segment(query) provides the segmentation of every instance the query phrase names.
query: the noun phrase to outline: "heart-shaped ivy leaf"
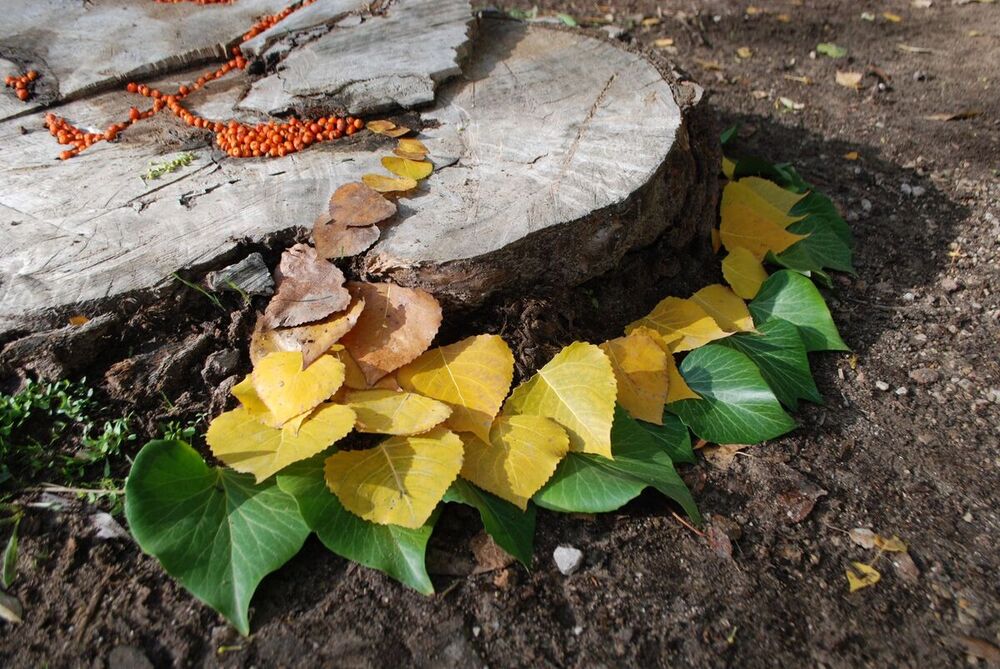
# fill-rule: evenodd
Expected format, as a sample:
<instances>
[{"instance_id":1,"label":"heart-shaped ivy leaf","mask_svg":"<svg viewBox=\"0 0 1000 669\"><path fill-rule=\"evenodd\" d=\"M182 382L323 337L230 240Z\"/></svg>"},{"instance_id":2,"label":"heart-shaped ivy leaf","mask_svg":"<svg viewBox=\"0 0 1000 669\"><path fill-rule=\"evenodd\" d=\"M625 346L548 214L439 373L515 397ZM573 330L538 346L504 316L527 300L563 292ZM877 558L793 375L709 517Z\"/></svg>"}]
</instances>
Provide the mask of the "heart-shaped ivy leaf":
<instances>
[{"instance_id":1,"label":"heart-shaped ivy leaf","mask_svg":"<svg viewBox=\"0 0 1000 669\"><path fill-rule=\"evenodd\" d=\"M661 426L641 421L637 422L668 454L674 464L683 463L694 464L696 461L688 428L680 420L677 416L664 412Z\"/></svg>"},{"instance_id":2,"label":"heart-shaped ivy leaf","mask_svg":"<svg viewBox=\"0 0 1000 669\"><path fill-rule=\"evenodd\" d=\"M167 572L199 599L223 615L244 635L249 634L248 608L252 596L263 577L280 567L299 551L310 531L301 518L294 499L282 491L271 481L256 486L252 476L209 466L193 448L181 441L150 441L137 455L127 481L125 510L130 529L142 549L159 560Z\"/></svg>"},{"instance_id":3,"label":"heart-shaped ivy leaf","mask_svg":"<svg viewBox=\"0 0 1000 669\"><path fill-rule=\"evenodd\" d=\"M691 388L701 396L701 400L683 400L666 405L667 410L677 415L697 436L710 442L721 444L755 444L784 434L796 426L794 420L785 413L772 391L751 359L741 352L714 343L691 352L681 364L680 371Z\"/></svg>"},{"instance_id":4,"label":"heart-shaped ivy leaf","mask_svg":"<svg viewBox=\"0 0 1000 669\"><path fill-rule=\"evenodd\" d=\"M781 318L773 317L758 327L755 333L740 333L718 343L745 353L757 366L761 374L781 403L791 409L796 410L799 398L815 403L821 403L822 399L812 377L804 344L797 328Z\"/></svg>"},{"instance_id":5,"label":"heart-shaped ivy leaf","mask_svg":"<svg viewBox=\"0 0 1000 669\"><path fill-rule=\"evenodd\" d=\"M286 467L277 476L278 486L293 498L304 521L328 549L345 558L383 572L406 585L424 594L432 594L434 589L425 567L425 550L439 513L433 513L428 521L414 530L394 525L381 525L366 521L346 510L327 486L324 473L324 461L328 455L319 455Z\"/></svg>"},{"instance_id":6,"label":"heart-shaped ivy leaf","mask_svg":"<svg viewBox=\"0 0 1000 669\"><path fill-rule=\"evenodd\" d=\"M790 322L798 328L807 351L841 351L850 350L841 338L823 298L811 280L794 271L782 270L773 274L764 282L755 298L749 305L749 309L754 318L754 322L759 326L774 316Z\"/></svg>"},{"instance_id":7,"label":"heart-shaped ivy leaf","mask_svg":"<svg viewBox=\"0 0 1000 669\"><path fill-rule=\"evenodd\" d=\"M534 506L529 504L526 511L522 511L514 505L476 486L462 478L458 478L452 484L444 498L445 502L463 503L478 510L486 532L493 538L497 545L520 561L525 567L530 568L533 550L536 510Z\"/></svg>"},{"instance_id":8,"label":"heart-shaped ivy leaf","mask_svg":"<svg viewBox=\"0 0 1000 669\"><path fill-rule=\"evenodd\" d=\"M653 437L620 407L616 406L611 438L614 459L610 460L598 455L570 452L560 464L552 478L534 497L535 502L547 509L563 512L598 513L616 510L640 494L646 487L652 487L679 503L691 518L700 523L701 517L687 487L675 470L668 453Z\"/></svg>"}]
</instances>

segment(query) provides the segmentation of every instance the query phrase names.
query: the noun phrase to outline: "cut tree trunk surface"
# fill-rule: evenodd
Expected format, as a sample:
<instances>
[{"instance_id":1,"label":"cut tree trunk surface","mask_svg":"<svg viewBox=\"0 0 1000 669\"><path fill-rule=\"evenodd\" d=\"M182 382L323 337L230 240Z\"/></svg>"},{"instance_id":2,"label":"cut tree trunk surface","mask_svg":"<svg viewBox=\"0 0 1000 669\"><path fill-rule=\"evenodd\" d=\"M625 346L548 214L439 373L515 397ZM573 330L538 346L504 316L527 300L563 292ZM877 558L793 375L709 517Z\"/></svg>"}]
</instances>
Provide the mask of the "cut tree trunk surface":
<instances>
[{"instance_id":1,"label":"cut tree trunk surface","mask_svg":"<svg viewBox=\"0 0 1000 669\"><path fill-rule=\"evenodd\" d=\"M244 52L268 65L232 73L186 99L193 112L210 119L256 122L289 109L299 114L420 107L421 135L437 168L414 195L399 200L399 215L383 228L381 240L354 264L365 277L425 287L447 303L478 304L494 294L545 282L579 283L616 267L624 254L669 233L671 248L680 249L698 235L706 240L716 201L714 136L698 86L681 81L642 54L579 32L494 18L474 19L467 0L404 0L370 3L319 0L245 44ZM44 108L0 120L0 175L0 332L29 328L82 309L91 314L116 297L156 288L178 271L216 269L234 260L241 243L299 227L308 228L338 186L380 169L379 158L391 152L393 141L363 133L280 158L232 159L210 144L211 136L163 112L65 162L57 160L60 149L43 125ZM80 127L95 130L127 117L129 107L147 102L122 90L121 83L139 72L160 72L143 82L165 91L192 82L206 67L198 62L237 39L260 14L277 12L286 3L245 0L232 5L159 4L148 0L82 3L72 11L99 14L105 28L82 37L69 19L45 18L55 4L19 0L0 31L0 52L20 73L33 68L49 79L42 105L71 97L52 111ZM177 20L165 37L130 55L68 57L74 42L104 41L109 55L131 29L140 44L147 20ZM169 160L183 150L195 154L192 164L148 182L141 179L151 164ZM8 90L0 113L11 109Z\"/></svg>"}]
</instances>

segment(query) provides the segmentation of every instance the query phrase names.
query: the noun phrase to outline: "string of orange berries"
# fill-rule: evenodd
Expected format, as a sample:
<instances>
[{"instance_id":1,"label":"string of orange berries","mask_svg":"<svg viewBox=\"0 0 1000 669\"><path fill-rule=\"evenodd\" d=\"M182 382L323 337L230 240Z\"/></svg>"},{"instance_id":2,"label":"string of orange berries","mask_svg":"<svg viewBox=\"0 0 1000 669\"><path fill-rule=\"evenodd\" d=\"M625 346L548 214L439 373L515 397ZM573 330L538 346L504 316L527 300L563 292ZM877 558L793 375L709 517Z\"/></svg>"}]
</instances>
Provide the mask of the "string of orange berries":
<instances>
[{"instance_id":1,"label":"string of orange berries","mask_svg":"<svg viewBox=\"0 0 1000 669\"><path fill-rule=\"evenodd\" d=\"M365 127L364 121L352 116L331 116L308 120L291 119L286 122L268 121L251 126L231 119L228 123L204 119L188 109L181 103L188 95L232 71L245 69L249 64L238 45L232 48L232 57L216 70L203 74L191 86L181 85L175 93L167 94L143 84L129 82L125 91L153 99L152 108L142 111L135 107L130 108L128 121L112 124L102 133L88 133L74 126L63 118L50 114L46 115L46 126L60 144L74 146L59 155L62 160L70 159L99 141L114 141L119 133L137 122L167 109L188 126L213 131L216 145L230 156L236 158L264 157L282 157L302 150L315 143L339 139L345 135L351 135ZM242 36L241 44L280 22L295 11L311 4L317 0L305 0L300 5L286 8L277 14L263 17ZM213 4L213 0L194 0L201 4ZM156 0L164 2L178 2L182 0Z\"/></svg>"},{"instance_id":2,"label":"string of orange berries","mask_svg":"<svg viewBox=\"0 0 1000 669\"><path fill-rule=\"evenodd\" d=\"M10 88L14 89L15 93L19 100L23 101L27 101L31 95L34 81L39 77L38 73L34 70L29 70L26 74L19 76L10 75L5 78L5 85Z\"/></svg>"}]
</instances>

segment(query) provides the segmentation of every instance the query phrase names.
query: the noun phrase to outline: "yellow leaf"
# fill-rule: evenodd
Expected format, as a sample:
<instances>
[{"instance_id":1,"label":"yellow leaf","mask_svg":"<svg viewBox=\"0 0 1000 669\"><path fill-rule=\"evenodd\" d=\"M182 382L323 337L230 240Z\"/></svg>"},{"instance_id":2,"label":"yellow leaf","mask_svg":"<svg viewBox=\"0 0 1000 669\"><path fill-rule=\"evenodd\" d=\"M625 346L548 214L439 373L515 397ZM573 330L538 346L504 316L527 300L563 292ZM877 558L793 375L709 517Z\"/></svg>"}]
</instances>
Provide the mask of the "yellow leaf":
<instances>
[{"instance_id":1,"label":"yellow leaf","mask_svg":"<svg viewBox=\"0 0 1000 669\"><path fill-rule=\"evenodd\" d=\"M660 333L648 327L640 326L633 329L630 334L638 334L647 336L651 339L667 354L666 361L668 388L666 404L685 399L702 399L699 395L692 390L680 374L669 345Z\"/></svg>"},{"instance_id":2,"label":"yellow leaf","mask_svg":"<svg viewBox=\"0 0 1000 669\"><path fill-rule=\"evenodd\" d=\"M753 176L727 183L722 195L720 235L723 245L729 250L743 246L759 259L764 257L768 251L779 253L805 237L787 232L785 228L802 217L787 216L791 205L785 206L789 201L795 202L803 196L786 191L765 180Z\"/></svg>"},{"instance_id":3,"label":"yellow leaf","mask_svg":"<svg viewBox=\"0 0 1000 669\"><path fill-rule=\"evenodd\" d=\"M348 392L343 402L357 414L357 431L364 432L397 435L412 435L426 432L446 420L451 413L451 409L445 404L418 394L391 390L376 389Z\"/></svg>"},{"instance_id":4,"label":"yellow leaf","mask_svg":"<svg viewBox=\"0 0 1000 669\"><path fill-rule=\"evenodd\" d=\"M727 157L723 157L722 162L722 171L724 176L728 179L733 179L736 163L732 160Z\"/></svg>"},{"instance_id":5,"label":"yellow leaf","mask_svg":"<svg viewBox=\"0 0 1000 669\"><path fill-rule=\"evenodd\" d=\"M327 351L356 324L365 306L364 298L354 297L347 309L333 314L323 320L313 323L285 328L270 328L266 318L259 318L251 338L250 347L250 360L255 365L268 354L279 351L301 351L303 355L303 364L307 367Z\"/></svg>"},{"instance_id":6,"label":"yellow leaf","mask_svg":"<svg viewBox=\"0 0 1000 669\"><path fill-rule=\"evenodd\" d=\"M628 335L605 342L599 346L607 355L611 362L617 384L617 402L635 418L659 425L662 424L663 409L668 393L667 358L670 354L660 348L656 341L644 334L634 332Z\"/></svg>"},{"instance_id":7,"label":"yellow leaf","mask_svg":"<svg viewBox=\"0 0 1000 669\"><path fill-rule=\"evenodd\" d=\"M349 352L342 347L335 346L336 350L331 350L330 355L338 359L345 366L345 374L344 387L357 390L363 390L369 387L364 374L360 367Z\"/></svg>"},{"instance_id":8,"label":"yellow leaf","mask_svg":"<svg viewBox=\"0 0 1000 669\"><path fill-rule=\"evenodd\" d=\"M416 161L396 156L386 156L381 159L381 163L386 169L400 177L420 180L429 176L433 170L433 165L427 161Z\"/></svg>"},{"instance_id":9,"label":"yellow leaf","mask_svg":"<svg viewBox=\"0 0 1000 669\"><path fill-rule=\"evenodd\" d=\"M254 474L258 483L269 477L288 465L320 453L332 444L350 433L355 423L355 413L349 408L338 404L324 403L307 415L301 423L290 421L281 428L270 427L258 421L258 415L243 407L221 414L212 421L206 433L206 440L214 455L237 471Z\"/></svg>"},{"instance_id":10,"label":"yellow leaf","mask_svg":"<svg viewBox=\"0 0 1000 669\"><path fill-rule=\"evenodd\" d=\"M337 452L326 460L325 475L327 484L346 509L366 520L380 524L392 524L413 529L421 527L427 520L461 469L463 457L463 443L456 434L440 427L420 436L394 436L369 449Z\"/></svg>"},{"instance_id":11,"label":"yellow leaf","mask_svg":"<svg viewBox=\"0 0 1000 669\"><path fill-rule=\"evenodd\" d=\"M734 247L722 262L722 268L723 276L738 296L744 299L753 299L768 276L766 271L758 258L753 255L750 251L742 247Z\"/></svg>"},{"instance_id":12,"label":"yellow leaf","mask_svg":"<svg viewBox=\"0 0 1000 669\"><path fill-rule=\"evenodd\" d=\"M70 325L77 327L84 325L89 322L89 318L83 315L75 315L70 317L69 317L68 321Z\"/></svg>"},{"instance_id":13,"label":"yellow leaf","mask_svg":"<svg viewBox=\"0 0 1000 669\"><path fill-rule=\"evenodd\" d=\"M394 153L398 156L412 160L421 161L425 158L428 152L427 148L423 143L416 139L405 138L398 140Z\"/></svg>"},{"instance_id":14,"label":"yellow leaf","mask_svg":"<svg viewBox=\"0 0 1000 669\"><path fill-rule=\"evenodd\" d=\"M495 422L488 442L470 434L464 435L465 455L460 475L482 488L516 505L523 510L527 508L527 502L549 479L569 448L569 439L564 429L555 422L542 416L515 415L499 417Z\"/></svg>"},{"instance_id":15,"label":"yellow leaf","mask_svg":"<svg viewBox=\"0 0 1000 669\"><path fill-rule=\"evenodd\" d=\"M691 300L703 308L716 322L722 329L728 332L748 332L754 330L754 323L745 302L731 290L727 287L720 284L714 284L704 287L692 295Z\"/></svg>"},{"instance_id":16,"label":"yellow leaf","mask_svg":"<svg viewBox=\"0 0 1000 669\"><path fill-rule=\"evenodd\" d=\"M791 23L791 14L779 14L775 16L776 20L782 23Z\"/></svg>"},{"instance_id":17,"label":"yellow leaf","mask_svg":"<svg viewBox=\"0 0 1000 669\"><path fill-rule=\"evenodd\" d=\"M645 317L627 326L626 334L640 326L646 326L660 333L673 352L681 352L688 351L728 335L703 308L691 300L672 297L668 297L663 300Z\"/></svg>"},{"instance_id":18,"label":"yellow leaf","mask_svg":"<svg viewBox=\"0 0 1000 669\"><path fill-rule=\"evenodd\" d=\"M393 122L385 120L375 120L367 122L365 127L370 131L374 133L395 138L407 134L411 130L404 126L398 126Z\"/></svg>"},{"instance_id":19,"label":"yellow leaf","mask_svg":"<svg viewBox=\"0 0 1000 669\"><path fill-rule=\"evenodd\" d=\"M312 409L332 396L343 383L345 375L344 365L340 361L329 355L322 356L306 370L302 369L302 352L273 352L263 358L253 371L252 378L253 387L260 399L272 414L277 424L282 425L292 418Z\"/></svg>"},{"instance_id":20,"label":"yellow leaf","mask_svg":"<svg viewBox=\"0 0 1000 669\"><path fill-rule=\"evenodd\" d=\"M860 156L858 151L851 151L846 153L845 153L843 157L845 160L854 161L858 160Z\"/></svg>"},{"instance_id":21,"label":"yellow leaf","mask_svg":"<svg viewBox=\"0 0 1000 669\"><path fill-rule=\"evenodd\" d=\"M743 59L748 59L752 57L753 53L751 49L746 46L742 46L744 47L739 47L736 51L738 58Z\"/></svg>"},{"instance_id":22,"label":"yellow leaf","mask_svg":"<svg viewBox=\"0 0 1000 669\"><path fill-rule=\"evenodd\" d=\"M560 351L532 377L514 390L504 406L504 415L521 414L545 416L556 421L568 432L571 450L601 455L612 459L610 435L616 396L616 382L610 361L598 346L582 342L574 342Z\"/></svg>"},{"instance_id":23,"label":"yellow leaf","mask_svg":"<svg viewBox=\"0 0 1000 669\"><path fill-rule=\"evenodd\" d=\"M264 424L274 428L280 428L281 424L275 419L268 408L259 397L253 386L253 379L252 374L248 374L243 380L232 388L231 393L238 399L242 406L255 417L255 419Z\"/></svg>"},{"instance_id":24,"label":"yellow leaf","mask_svg":"<svg viewBox=\"0 0 1000 669\"><path fill-rule=\"evenodd\" d=\"M858 590L874 585L880 580L881 576L879 572L873 567L859 562L851 562L853 568L847 568L846 573L847 579L849 583L849 591L853 593Z\"/></svg>"},{"instance_id":25,"label":"yellow leaf","mask_svg":"<svg viewBox=\"0 0 1000 669\"><path fill-rule=\"evenodd\" d=\"M886 11L882 15L887 20L894 23L898 23L903 20L902 16Z\"/></svg>"},{"instance_id":26,"label":"yellow leaf","mask_svg":"<svg viewBox=\"0 0 1000 669\"><path fill-rule=\"evenodd\" d=\"M654 40L654 46L658 48L665 48L670 47L674 45L674 38L665 37L663 38L658 38Z\"/></svg>"},{"instance_id":27,"label":"yellow leaf","mask_svg":"<svg viewBox=\"0 0 1000 669\"><path fill-rule=\"evenodd\" d=\"M509 391L513 376L514 359L510 349L504 340L496 335L478 335L453 344L429 350L412 362L398 370L397 379L403 388L444 402L453 408L448 422L448 427L460 432L471 432L487 443L493 421Z\"/></svg>"},{"instance_id":28,"label":"yellow leaf","mask_svg":"<svg viewBox=\"0 0 1000 669\"><path fill-rule=\"evenodd\" d=\"M874 546L880 550L888 552L907 552L908 549L906 544L895 535L888 539L879 535L875 535L874 540Z\"/></svg>"},{"instance_id":29,"label":"yellow leaf","mask_svg":"<svg viewBox=\"0 0 1000 669\"><path fill-rule=\"evenodd\" d=\"M381 193L403 191L408 191L416 188L417 184L416 180L408 177L391 177L379 174L364 174L362 178L363 183L375 190Z\"/></svg>"}]
</instances>

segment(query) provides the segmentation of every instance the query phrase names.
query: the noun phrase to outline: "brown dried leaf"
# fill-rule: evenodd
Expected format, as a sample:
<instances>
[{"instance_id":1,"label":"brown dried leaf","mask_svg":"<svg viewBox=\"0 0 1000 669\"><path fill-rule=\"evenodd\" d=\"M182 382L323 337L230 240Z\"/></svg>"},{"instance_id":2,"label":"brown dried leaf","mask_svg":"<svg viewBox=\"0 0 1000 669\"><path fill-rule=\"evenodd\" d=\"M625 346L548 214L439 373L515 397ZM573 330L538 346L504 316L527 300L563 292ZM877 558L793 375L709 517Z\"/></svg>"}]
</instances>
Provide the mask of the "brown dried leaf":
<instances>
[{"instance_id":1,"label":"brown dried leaf","mask_svg":"<svg viewBox=\"0 0 1000 669\"><path fill-rule=\"evenodd\" d=\"M250 346L250 357L254 365L267 354L277 351L302 351L304 368L308 366L326 352L356 324L365 306L364 299L354 298L346 310L338 312L319 322L294 327L273 329L269 327L266 318L259 318L252 336Z\"/></svg>"},{"instance_id":2,"label":"brown dried leaf","mask_svg":"<svg viewBox=\"0 0 1000 669\"><path fill-rule=\"evenodd\" d=\"M724 470L730 467L737 453L749 447L751 445L737 444L724 444L716 446L703 448L702 452L708 461L713 465Z\"/></svg>"},{"instance_id":3,"label":"brown dried leaf","mask_svg":"<svg viewBox=\"0 0 1000 669\"><path fill-rule=\"evenodd\" d=\"M501 548L490 535L483 531L472 538L470 546L476 562L473 574L485 573L505 568L514 562L515 558Z\"/></svg>"},{"instance_id":4,"label":"brown dried leaf","mask_svg":"<svg viewBox=\"0 0 1000 669\"><path fill-rule=\"evenodd\" d=\"M354 256L364 252L374 244L379 238L382 231L375 225L370 225L363 227L349 227L344 224L334 220L329 215L324 215L315 222L313 230L313 238L317 251L322 258L329 259Z\"/></svg>"},{"instance_id":5,"label":"brown dried leaf","mask_svg":"<svg viewBox=\"0 0 1000 669\"><path fill-rule=\"evenodd\" d=\"M411 160L418 161L424 160L428 152L427 148L423 143L416 139L408 139L404 138L399 140L394 152L398 156Z\"/></svg>"},{"instance_id":6,"label":"brown dried leaf","mask_svg":"<svg viewBox=\"0 0 1000 669\"><path fill-rule=\"evenodd\" d=\"M349 227L362 227L376 224L394 215L397 210L396 204L362 182L352 182L341 186L334 192L329 201L329 213L333 220Z\"/></svg>"},{"instance_id":7,"label":"brown dried leaf","mask_svg":"<svg viewBox=\"0 0 1000 669\"><path fill-rule=\"evenodd\" d=\"M389 373L415 359L429 347L440 326L442 317L441 307L433 296L420 289L401 287L391 283L378 283L350 282L348 288L352 295L365 300L366 307L356 325L341 342L360 367L370 385Z\"/></svg>"},{"instance_id":8,"label":"brown dried leaf","mask_svg":"<svg viewBox=\"0 0 1000 669\"><path fill-rule=\"evenodd\" d=\"M351 301L351 295L344 286L345 278L339 269L319 256L314 248L305 244L297 244L284 252L275 274L277 291L265 311L265 316L272 327L288 327L321 320L331 314L345 309Z\"/></svg>"}]
</instances>

